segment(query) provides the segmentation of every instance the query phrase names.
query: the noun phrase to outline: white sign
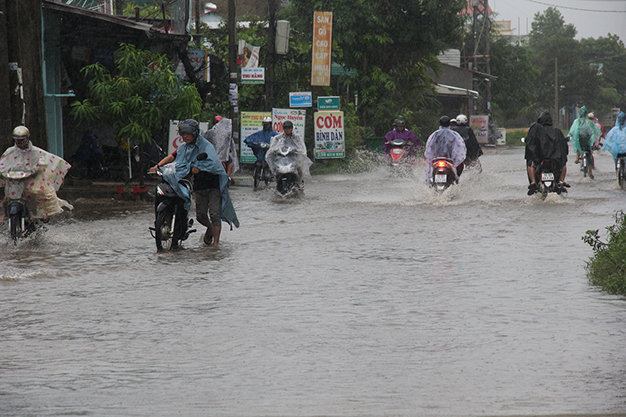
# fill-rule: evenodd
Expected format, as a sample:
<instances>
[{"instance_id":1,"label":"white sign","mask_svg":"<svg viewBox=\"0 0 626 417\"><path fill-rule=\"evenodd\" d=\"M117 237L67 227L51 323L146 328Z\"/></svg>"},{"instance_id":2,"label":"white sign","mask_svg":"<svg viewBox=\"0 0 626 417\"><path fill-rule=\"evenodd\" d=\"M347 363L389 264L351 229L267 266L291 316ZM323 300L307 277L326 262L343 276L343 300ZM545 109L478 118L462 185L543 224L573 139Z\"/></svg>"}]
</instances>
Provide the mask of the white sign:
<instances>
[{"instance_id":1,"label":"white sign","mask_svg":"<svg viewBox=\"0 0 626 417\"><path fill-rule=\"evenodd\" d=\"M263 84L265 79L265 68L241 68L241 80L242 84Z\"/></svg>"},{"instance_id":2,"label":"white sign","mask_svg":"<svg viewBox=\"0 0 626 417\"><path fill-rule=\"evenodd\" d=\"M471 115L470 118L470 126L473 130L477 139L478 143L483 144L488 144L488 131L489 115Z\"/></svg>"},{"instance_id":3,"label":"white sign","mask_svg":"<svg viewBox=\"0 0 626 417\"><path fill-rule=\"evenodd\" d=\"M294 126L294 133L305 139L305 128L306 110L288 109L278 109L274 108L276 109L272 109L273 129L278 133L282 133L283 131L282 123L288 120L292 122Z\"/></svg>"},{"instance_id":4,"label":"white sign","mask_svg":"<svg viewBox=\"0 0 626 417\"><path fill-rule=\"evenodd\" d=\"M345 158L344 125L344 115L342 111L324 111L314 113L313 124L314 122L315 148L315 158L319 159Z\"/></svg>"},{"instance_id":5,"label":"white sign","mask_svg":"<svg viewBox=\"0 0 626 417\"><path fill-rule=\"evenodd\" d=\"M178 149L179 146L183 143L183 139L178 133L178 126L181 121L175 120L170 120L170 123L168 139L168 154L171 154ZM208 122L199 122L201 133L208 130Z\"/></svg>"},{"instance_id":6,"label":"white sign","mask_svg":"<svg viewBox=\"0 0 626 417\"><path fill-rule=\"evenodd\" d=\"M241 163L253 163L257 161L251 148L246 145L244 141L250 135L259 131L263 128L262 124L265 117L271 116L271 112L241 112L240 126L241 132L241 143L240 141L241 159Z\"/></svg>"}]
</instances>

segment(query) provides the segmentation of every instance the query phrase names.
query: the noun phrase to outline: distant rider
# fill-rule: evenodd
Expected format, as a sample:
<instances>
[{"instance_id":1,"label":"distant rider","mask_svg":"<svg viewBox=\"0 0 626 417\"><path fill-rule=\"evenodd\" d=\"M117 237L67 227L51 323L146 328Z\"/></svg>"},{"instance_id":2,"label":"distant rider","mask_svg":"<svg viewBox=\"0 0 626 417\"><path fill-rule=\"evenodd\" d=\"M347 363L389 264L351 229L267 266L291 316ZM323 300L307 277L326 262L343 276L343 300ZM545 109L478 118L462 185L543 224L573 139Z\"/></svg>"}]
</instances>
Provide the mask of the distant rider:
<instances>
[{"instance_id":1,"label":"distant rider","mask_svg":"<svg viewBox=\"0 0 626 417\"><path fill-rule=\"evenodd\" d=\"M611 152L617 168L617 160L619 157L626 156L626 115L623 111L618 114L615 126L611 129L607 135L602 148L603 151Z\"/></svg>"},{"instance_id":2,"label":"distant rider","mask_svg":"<svg viewBox=\"0 0 626 417\"><path fill-rule=\"evenodd\" d=\"M439 121L440 127L430 135L427 141L424 154L427 162L426 167L426 182L428 183L432 175L432 162L437 158L447 158L452 160L457 170L457 176L460 176L463 169L463 162L466 158L467 149L463 138L456 132L450 128L450 118L447 116L442 116Z\"/></svg>"},{"instance_id":3,"label":"distant rider","mask_svg":"<svg viewBox=\"0 0 626 417\"><path fill-rule=\"evenodd\" d=\"M263 128L260 130L248 136L244 141L245 144L249 146L252 150L255 156L259 162L264 163L266 151L269 146L272 137L279 135L272 127L272 117L265 117L262 124ZM263 143L268 145L265 149L261 148Z\"/></svg>"},{"instance_id":4,"label":"distant rider","mask_svg":"<svg viewBox=\"0 0 626 417\"><path fill-rule=\"evenodd\" d=\"M205 132L203 136L212 143L216 150L223 165L230 182L232 182L231 175L239 170L239 162L235 143L232 134L232 120L228 118L224 118L218 115L214 119L214 126L206 132Z\"/></svg>"},{"instance_id":5,"label":"distant rider","mask_svg":"<svg viewBox=\"0 0 626 417\"><path fill-rule=\"evenodd\" d=\"M528 187L528 195L532 195L539 190L536 180L536 168L543 160L548 159L557 161L560 170L559 183L559 187L566 192L565 188L571 186L565 182L567 170L566 164L567 160L568 148L567 141L560 129L554 127L550 113L545 110L539 117L536 123L532 123L525 140L525 158L527 162L527 172L530 183Z\"/></svg>"},{"instance_id":6,"label":"distant rider","mask_svg":"<svg viewBox=\"0 0 626 417\"><path fill-rule=\"evenodd\" d=\"M65 207L71 210L72 206L64 200L58 198L56 193L63 183L64 178L70 168L70 164L61 158L40 148L33 145L30 139L30 130L25 126L17 126L12 133L13 146L9 147L0 158L0 187L5 186L5 197L3 201L3 209L9 199L16 198L24 199L31 217L44 219L61 213ZM2 209L2 219L6 210Z\"/></svg>"},{"instance_id":7,"label":"distant rider","mask_svg":"<svg viewBox=\"0 0 626 417\"><path fill-rule=\"evenodd\" d=\"M416 134L405 128L405 122L400 119L395 119L393 123L394 128L385 135L382 144L384 154L388 156L392 146L391 142L397 139L404 140L408 148L408 154L411 156L415 156L417 152L417 148L421 147L422 143Z\"/></svg>"},{"instance_id":8,"label":"distant rider","mask_svg":"<svg viewBox=\"0 0 626 417\"><path fill-rule=\"evenodd\" d=\"M579 111L578 118L573 123L568 134L573 140L573 146L576 151L577 155L575 163L578 163L581 156L585 151L589 151L591 153L594 143L601 135L601 130L596 125L588 116L588 112L586 106L583 106ZM594 177L592 172L593 162L593 155L591 154L591 160L588 167L589 171L589 176L592 180Z\"/></svg>"},{"instance_id":9,"label":"distant rider","mask_svg":"<svg viewBox=\"0 0 626 417\"><path fill-rule=\"evenodd\" d=\"M288 120L283 123L283 132L271 138L270 147L266 154L266 160L270 166L271 171L275 170L272 162L278 150L286 145L291 146L296 149L297 157L297 167L299 188L303 190L303 177L309 175L309 168L312 162L308 157L306 147L303 138L293 132L293 123Z\"/></svg>"},{"instance_id":10,"label":"distant rider","mask_svg":"<svg viewBox=\"0 0 626 417\"><path fill-rule=\"evenodd\" d=\"M465 143L467 151L466 158L463 164L465 166L475 163L483 153L472 128L468 124L468 120L467 116L463 114L459 114L456 118L451 120L456 120L456 126L451 126L452 129L461 135Z\"/></svg>"},{"instance_id":11,"label":"distant rider","mask_svg":"<svg viewBox=\"0 0 626 417\"><path fill-rule=\"evenodd\" d=\"M219 246L222 218L231 225L240 226L228 192L228 177L213 145L206 139L200 135L199 125L197 121L192 119L188 119L181 122L178 127L179 134L182 136L183 142L177 149L175 163L175 177L168 181L185 201L185 209L189 210L191 204L190 196L180 194L179 190L184 193L183 187L177 187L178 181L188 175L193 174L194 191L196 199L196 217L199 223L207 227L203 240L206 245ZM206 153L209 157L199 161L196 157L201 153Z\"/></svg>"}]
</instances>

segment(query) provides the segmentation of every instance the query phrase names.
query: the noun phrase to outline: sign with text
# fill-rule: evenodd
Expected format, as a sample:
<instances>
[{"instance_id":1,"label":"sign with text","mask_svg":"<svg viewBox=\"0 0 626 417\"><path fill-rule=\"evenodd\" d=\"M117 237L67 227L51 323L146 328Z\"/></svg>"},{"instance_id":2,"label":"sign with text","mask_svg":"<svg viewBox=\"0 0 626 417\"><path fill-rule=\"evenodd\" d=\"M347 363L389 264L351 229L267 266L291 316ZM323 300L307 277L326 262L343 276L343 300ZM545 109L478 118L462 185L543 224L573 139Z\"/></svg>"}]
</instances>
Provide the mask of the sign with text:
<instances>
[{"instance_id":1,"label":"sign with text","mask_svg":"<svg viewBox=\"0 0 626 417\"><path fill-rule=\"evenodd\" d=\"M477 139L478 143L483 144L488 144L488 129L489 115L471 115L470 118L470 126L474 132Z\"/></svg>"},{"instance_id":2,"label":"sign with text","mask_svg":"<svg viewBox=\"0 0 626 417\"><path fill-rule=\"evenodd\" d=\"M273 129L278 133L283 133L282 123L287 120L289 120L293 123L294 127L294 133L300 136L304 139L305 137L305 128L306 110L288 109L279 109L276 108L272 109Z\"/></svg>"},{"instance_id":3,"label":"sign with text","mask_svg":"<svg viewBox=\"0 0 626 417\"><path fill-rule=\"evenodd\" d=\"M314 122L315 148L315 159L322 159L345 158L344 126L344 114L340 111L325 111L314 113L313 124Z\"/></svg>"},{"instance_id":4,"label":"sign with text","mask_svg":"<svg viewBox=\"0 0 626 417\"><path fill-rule=\"evenodd\" d=\"M340 110L340 96L319 96L317 99L317 106L318 110Z\"/></svg>"},{"instance_id":5,"label":"sign with text","mask_svg":"<svg viewBox=\"0 0 626 417\"><path fill-rule=\"evenodd\" d=\"M252 134L262 130L262 122L264 117L272 116L270 112L241 112L240 127L241 134L240 137L241 163L253 163L257 161L251 148L247 146L244 142L245 139Z\"/></svg>"},{"instance_id":6,"label":"sign with text","mask_svg":"<svg viewBox=\"0 0 626 417\"><path fill-rule=\"evenodd\" d=\"M180 121L176 120L170 120L170 123L168 139L168 155L172 153L179 148L177 147L183 143L183 139L178 133L178 125ZM208 122L199 122L201 132L205 132L208 128Z\"/></svg>"},{"instance_id":7,"label":"sign with text","mask_svg":"<svg viewBox=\"0 0 626 417\"><path fill-rule=\"evenodd\" d=\"M315 11L314 13L313 34L312 56L311 75L311 86L330 86L331 62L332 30L332 12Z\"/></svg>"},{"instance_id":8,"label":"sign with text","mask_svg":"<svg viewBox=\"0 0 626 417\"><path fill-rule=\"evenodd\" d=\"M241 84L263 84L265 79L265 68L259 67L255 68L241 68Z\"/></svg>"},{"instance_id":9,"label":"sign with text","mask_svg":"<svg viewBox=\"0 0 626 417\"><path fill-rule=\"evenodd\" d=\"M312 92L289 92L289 107L312 107Z\"/></svg>"}]
</instances>

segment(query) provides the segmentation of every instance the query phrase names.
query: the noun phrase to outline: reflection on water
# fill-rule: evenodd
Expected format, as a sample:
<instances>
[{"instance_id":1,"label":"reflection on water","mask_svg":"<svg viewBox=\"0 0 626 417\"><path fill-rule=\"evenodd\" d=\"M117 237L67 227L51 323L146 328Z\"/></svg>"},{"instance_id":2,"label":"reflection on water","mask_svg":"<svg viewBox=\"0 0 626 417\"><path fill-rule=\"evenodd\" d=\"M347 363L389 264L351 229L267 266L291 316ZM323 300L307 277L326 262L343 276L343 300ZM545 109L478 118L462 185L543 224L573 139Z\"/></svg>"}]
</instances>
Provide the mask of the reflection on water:
<instances>
[{"instance_id":1,"label":"reflection on water","mask_svg":"<svg viewBox=\"0 0 626 417\"><path fill-rule=\"evenodd\" d=\"M225 225L219 250L201 245L202 230L189 238L183 250L157 254L147 228L153 222L151 205L126 206L107 216L105 206L92 216L89 209L50 226L44 234L15 248L3 240L0 272L0 416L109 415L130 416L335 415L493 415L626 412L626 328L626 305L623 299L606 295L588 286L583 265L592 252L580 239L587 229L602 229L612 223L614 211L626 207L626 194L614 188L610 157L599 154L596 181L585 180L572 168L570 194L546 199L527 197L521 150L487 150L481 175L467 170L457 185L438 197L424 186L422 166L403 178L394 178L382 167L365 174L320 176L307 182L305 198L281 203L270 190L232 189L232 194L242 225L231 233Z\"/></svg>"}]
</instances>

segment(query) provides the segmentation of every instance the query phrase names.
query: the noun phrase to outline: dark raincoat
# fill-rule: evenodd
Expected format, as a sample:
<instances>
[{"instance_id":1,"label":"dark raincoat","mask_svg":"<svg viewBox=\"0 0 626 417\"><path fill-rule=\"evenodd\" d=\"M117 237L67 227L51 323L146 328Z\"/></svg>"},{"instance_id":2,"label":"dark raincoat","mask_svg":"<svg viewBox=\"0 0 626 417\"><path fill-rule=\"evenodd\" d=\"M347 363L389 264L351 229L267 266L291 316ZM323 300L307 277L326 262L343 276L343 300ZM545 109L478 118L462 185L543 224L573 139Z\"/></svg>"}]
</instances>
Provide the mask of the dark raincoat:
<instances>
[{"instance_id":1,"label":"dark raincoat","mask_svg":"<svg viewBox=\"0 0 626 417\"><path fill-rule=\"evenodd\" d=\"M567 160L568 148L567 141L560 129L553 127L551 115L547 112L543 112L538 119L537 122L532 124L528 132L525 143L525 159L529 162L539 163L543 160L548 159L559 161L562 167L566 164Z\"/></svg>"},{"instance_id":2,"label":"dark raincoat","mask_svg":"<svg viewBox=\"0 0 626 417\"><path fill-rule=\"evenodd\" d=\"M453 126L452 129L461 135L464 140L467 150L466 161L474 161L478 159L483 153L481 148L473 131L469 126L465 125Z\"/></svg>"}]
</instances>

